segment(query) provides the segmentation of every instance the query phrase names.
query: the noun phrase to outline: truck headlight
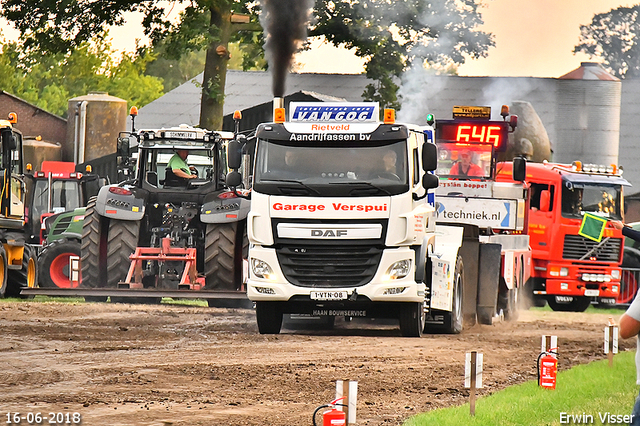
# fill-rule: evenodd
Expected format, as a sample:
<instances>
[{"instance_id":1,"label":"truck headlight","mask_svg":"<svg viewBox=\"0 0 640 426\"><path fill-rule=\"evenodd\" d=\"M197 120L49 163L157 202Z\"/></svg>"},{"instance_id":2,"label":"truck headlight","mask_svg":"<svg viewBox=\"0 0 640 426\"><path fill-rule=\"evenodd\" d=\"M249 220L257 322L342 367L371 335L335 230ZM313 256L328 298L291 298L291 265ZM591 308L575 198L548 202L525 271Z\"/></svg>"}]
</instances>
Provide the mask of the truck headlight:
<instances>
[{"instance_id":1,"label":"truck headlight","mask_svg":"<svg viewBox=\"0 0 640 426\"><path fill-rule=\"evenodd\" d=\"M273 272L270 266L266 262L259 259L252 258L251 261L252 270L253 274L259 278L269 279Z\"/></svg>"},{"instance_id":2,"label":"truck headlight","mask_svg":"<svg viewBox=\"0 0 640 426\"><path fill-rule=\"evenodd\" d=\"M560 270L560 276L564 277L568 276L569 272L569 269L565 267L562 267Z\"/></svg>"},{"instance_id":3,"label":"truck headlight","mask_svg":"<svg viewBox=\"0 0 640 426\"><path fill-rule=\"evenodd\" d=\"M391 265L388 269L386 273L389 279L394 280L401 279L407 276L411 269L411 260L406 259L406 260L397 261Z\"/></svg>"},{"instance_id":4,"label":"truck headlight","mask_svg":"<svg viewBox=\"0 0 640 426\"><path fill-rule=\"evenodd\" d=\"M621 275L621 270L615 269L614 268L611 272L611 277L614 279L620 279Z\"/></svg>"}]
</instances>

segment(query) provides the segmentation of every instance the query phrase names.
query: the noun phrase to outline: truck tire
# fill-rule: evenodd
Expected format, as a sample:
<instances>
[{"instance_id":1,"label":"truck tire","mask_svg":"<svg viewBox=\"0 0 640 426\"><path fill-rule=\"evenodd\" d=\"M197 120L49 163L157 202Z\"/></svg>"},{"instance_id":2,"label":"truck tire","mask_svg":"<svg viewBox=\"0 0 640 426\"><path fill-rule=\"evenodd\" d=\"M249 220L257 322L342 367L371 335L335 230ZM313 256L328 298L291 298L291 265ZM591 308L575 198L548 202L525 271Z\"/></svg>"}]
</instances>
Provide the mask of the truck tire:
<instances>
[{"instance_id":1,"label":"truck tire","mask_svg":"<svg viewBox=\"0 0 640 426\"><path fill-rule=\"evenodd\" d=\"M22 265L20 270L7 270L7 286L6 295L12 297L19 297L23 299L32 298L35 296L26 296L19 294L23 288L33 288L37 287L37 262L35 249L30 244L25 244L22 259Z\"/></svg>"},{"instance_id":2,"label":"truck tire","mask_svg":"<svg viewBox=\"0 0 640 426\"><path fill-rule=\"evenodd\" d=\"M279 334L282 326L283 314L282 310L278 302L256 302L256 316L258 328L260 334Z\"/></svg>"},{"instance_id":3,"label":"truck tire","mask_svg":"<svg viewBox=\"0 0 640 426\"><path fill-rule=\"evenodd\" d=\"M463 315L462 311L463 301L464 275L464 267L462 257L458 256L454 273L454 291L452 311L450 312L446 312L444 316L444 333L451 334L460 334L463 328Z\"/></svg>"},{"instance_id":4,"label":"truck tire","mask_svg":"<svg viewBox=\"0 0 640 426\"><path fill-rule=\"evenodd\" d=\"M78 240L62 238L53 242L45 247L41 253L38 261L40 274L39 275L39 284L42 287L59 288L72 288L70 280L70 271L69 258L72 256L81 256L81 244Z\"/></svg>"},{"instance_id":5,"label":"truck tire","mask_svg":"<svg viewBox=\"0 0 640 426\"><path fill-rule=\"evenodd\" d=\"M437 311L442 314L444 318L442 325L428 325L426 331L438 333L451 334L458 334L462 332L464 318L462 310L463 306L464 268L462 257L458 256L454 272L453 285L454 292L453 296L451 312L445 311ZM468 319L464 322L469 326L475 325L475 314L474 316L474 320Z\"/></svg>"},{"instance_id":6,"label":"truck tire","mask_svg":"<svg viewBox=\"0 0 640 426\"><path fill-rule=\"evenodd\" d=\"M424 308L424 303L416 302L411 303L402 303L400 308L399 319L401 333L403 337L420 337L422 336L426 321L426 314Z\"/></svg>"},{"instance_id":7,"label":"truck tire","mask_svg":"<svg viewBox=\"0 0 640 426\"><path fill-rule=\"evenodd\" d=\"M81 288L103 288L107 286L106 255L107 236L106 227L107 220L99 215L95 209L96 198L92 197L88 202L85 214L82 231L81 254ZM85 297L85 301L106 301L106 297L91 298Z\"/></svg>"},{"instance_id":8,"label":"truck tire","mask_svg":"<svg viewBox=\"0 0 640 426\"><path fill-rule=\"evenodd\" d=\"M573 300L569 303L564 303L564 304L556 302L555 296L550 296L548 300L549 305L553 311L566 312L583 312L590 306L591 302L591 298L587 297L579 296L573 296Z\"/></svg>"},{"instance_id":9,"label":"truck tire","mask_svg":"<svg viewBox=\"0 0 640 426\"><path fill-rule=\"evenodd\" d=\"M503 277L500 277L500 291L498 297L498 310L502 310L505 321L517 321L519 314L519 300L518 288L508 289L505 281ZM517 283L515 275L512 282Z\"/></svg>"},{"instance_id":10,"label":"truck tire","mask_svg":"<svg viewBox=\"0 0 640 426\"><path fill-rule=\"evenodd\" d=\"M0 244L0 298L4 298L6 296L7 284L7 257L6 253L2 244Z\"/></svg>"}]
</instances>

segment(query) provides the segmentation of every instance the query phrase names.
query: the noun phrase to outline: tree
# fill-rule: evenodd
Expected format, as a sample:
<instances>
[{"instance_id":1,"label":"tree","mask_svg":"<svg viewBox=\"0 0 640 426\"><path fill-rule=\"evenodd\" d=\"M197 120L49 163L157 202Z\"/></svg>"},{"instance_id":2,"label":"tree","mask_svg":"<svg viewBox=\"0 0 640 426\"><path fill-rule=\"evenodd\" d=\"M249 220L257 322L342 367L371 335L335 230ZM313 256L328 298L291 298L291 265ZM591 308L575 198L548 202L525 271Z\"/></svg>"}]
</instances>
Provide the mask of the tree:
<instances>
[{"instance_id":1,"label":"tree","mask_svg":"<svg viewBox=\"0 0 640 426\"><path fill-rule=\"evenodd\" d=\"M25 49L22 43L0 43L2 50L0 57L0 87L7 91L52 113L66 117L69 98L86 94L91 91L104 91L128 101L129 105L142 106L162 95L162 82L159 78L143 75L147 62L153 58L148 55L138 56L124 55L117 63L113 58L113 52L104 40L92 44L88 42L83 43L66 54L58 53L39 54L32 50Z\"/></svg>"},{"instance_id":2,"label":"tree","mask_svg":"<svg viewBox=\"0 0 640 426\"><path fill-rule=\"evenodd\" d=\"M206 55L202 93L200 125L206 128L221 129L225 81L229 58L229 41L239 41L244 47L243 67L256 66L256 60L264 54L263 47L268 37L262 34L258 21L261 3L254 1L228 0L191 0L181 15L180 23L172 24L163 18L163 9L157 1L149 0L49 0L5 0L0 14L14 24L25 38L26 46L42 51L65 52L99 33L105 26L123 24L125 12L138 11L144 13L143 26L155 44L162 42L168 59L177 59L185 53L206 50ZM487 49L494 44L491 35L478 30L478 26L482 24L478 0L445 0L436 2L427 0L314 0L313 18L310 28L310 36L324 36L335 45L355 49L356 55L367 59L366 76L375 81L368 86L364 94L365 99L380 101L383 105L397 106L395 79L408 67L425 63L447 66L464 63L466 57L476 58L486 56ZM278 7L278 1L272 1L275 13L289 13L288 7ZM181 3L186 0L174 0Z\"/></svg>"},{"instance_id":3,"label":"tree","mask_svg":"<svg viewBox=\"0 0 640 426\"><path fill-rule=\"evenodd\" d=\"M316 0L315 5L316 20L310 32L310 36L324 36L335 45L355 50L356 55L367 59L365 69L367 77L375 81L365 89L364 99L378 101L384 105L398 107L396 79L410 67L427 65L445 69L465 62L466 57L474 58L485 57L489 47L494 45L493 36L477 29L483 23L479 10L480 4L475 0L446 0L442 1L412 0Z\"/></svg>"},{"instance_id":4,"label":"tree","mask_svg":"<svg viewBox=\"0 0 640 426\"><path fill-rule=\"evenodd\" d=\"M602 58L604 67L610 72L621 79L640 76L640 46L638 42L640 35L640 23L638 19L640 12L640 4L632 7L620 7L605 13L594 15L591 24L579 26L581 33L579 43L574 49L574 53L583 52L592 57Z\"/></svg>"}]
</instances>

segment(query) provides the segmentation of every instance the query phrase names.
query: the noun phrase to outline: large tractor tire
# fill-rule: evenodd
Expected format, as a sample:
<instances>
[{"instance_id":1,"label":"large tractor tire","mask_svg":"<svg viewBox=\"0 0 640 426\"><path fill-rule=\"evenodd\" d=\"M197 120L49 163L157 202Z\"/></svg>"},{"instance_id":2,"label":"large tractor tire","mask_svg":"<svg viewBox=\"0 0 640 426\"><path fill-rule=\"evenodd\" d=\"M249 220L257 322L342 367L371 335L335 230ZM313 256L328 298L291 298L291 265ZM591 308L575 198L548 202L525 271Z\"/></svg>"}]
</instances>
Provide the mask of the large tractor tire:
<instances>
[{"instance_id":1,"label":"large tractor tire","mask_svg":"<svg viewBox=\"0 0 640 426\"><path fill-rule=\"evenodd\" d=\"M109 224L107 250L107 288L117 288L118 283L125 280L129 270L131 263L129 256L135 252L138 242L140 227L140 221L132 221L114 220L112 219ZM111 297L111 301L117 303L141 303L156 304L160 303L161 298L132 297Z\"/></svg>"},{"instance_id":2,"label":"large tractor tire","mask_svg":"<svg viewBox=\"0 0 640 426\"><path fill-rule=\"evenodd\" d=\"M44 247L41 253L38 261L39 265L39 283L41 287L60 288L73 288L74 286L70 279L71 270L70 265L70 257L74 256L81 257L81 244L79 240L62 238Z\"/></svg>"},{"instance_id":3,"label":"large tractor tire","mask_svg":"<svg viewBox=\"0 0 640 426\"><path fill-rule=\"evenodd\" d=\"M107 250L107 288L116 288L118 283L125 280L131 263L129 256L134 253L138 244L138 240L140 225L140 221L131 221L115 220L111 219L109 224Z\"/></svg>"},{"instance_id":4,"label":"large tractor tire","mask_svg":"<svg viewBox=\"0 0 640 426\"><path fill-rule=\"evenodd\" d=\"M0 243L0 298L6 297L7 285L8 282L7 277L7 268L8 264L7 260L7 256L3 246Z\"/></svg>"},{"instance_id":5,"label":"large tractor tire","mask_svg":"<svg viewBox=\"0 0 640 426\"><path fill-rule=\"evenodd\" d=\"M25 243L22 259L22 265L20 270L7 270L7 289L6 294L7 296L24 298L32 298L35 296L23 296L20 293L23 288L33 288L37 287L37 265L36 250L31 246Z\"/></svg>"},{"instance_id":6,"label":"large tractor tire","mask_svg":"<svg viewBox=\"0 0 640 426\"><path fill-rule=\"evenodd\" d=\"M205 290L215 290L234 291L239 289L242 283L243 261L248 250L248 241L246 237L246 221L218 224L206 224L204 270L206 283ZM249 300L235 299L208 299L208 306L213 307L225 307L250 308L254 305Z\"/></svg>"},{"instance_id":7,"label":"large tractor tire","mask_svg":"<svg viewBox=\"0 0 640 426\"><path fill-rule=\"evenodd\" d=\"M106 248L107 239L106 226L107 220L99 215L95 209L95 197L92 197L88 202L85 214L82 231L81 254L81 282L80 287L85 288L102 288L107 287Z\"/></svg>"}]
</instances>

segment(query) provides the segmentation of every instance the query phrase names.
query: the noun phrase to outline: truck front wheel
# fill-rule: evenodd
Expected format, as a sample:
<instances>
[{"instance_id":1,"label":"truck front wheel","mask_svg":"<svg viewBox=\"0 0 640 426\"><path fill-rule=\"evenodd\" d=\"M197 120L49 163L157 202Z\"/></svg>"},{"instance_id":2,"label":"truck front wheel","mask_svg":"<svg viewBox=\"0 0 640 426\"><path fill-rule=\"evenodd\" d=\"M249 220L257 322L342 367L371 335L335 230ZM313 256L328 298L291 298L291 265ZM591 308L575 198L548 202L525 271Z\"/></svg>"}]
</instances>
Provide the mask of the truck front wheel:
<instances>
[{"instance_id":1,"label":"truck front wheel","mask_svg":"<svg viewBox=\"0 0 640 426\"><path fill-rule=\"evenodd\" d=\"M415 302L413 303L403 303L399 315L400 329L403 337L420 337L422 336L426 321L426 315L424 307L424 303Z\"/></svg>"},{"instance_id":2,"label":"truck front wheel","mask_svg":"<svg viewBox=\"0 0 640 426\"><path fill-rule=\"evenodd\" d=\"M258 328L260 334L279 334L282 326L283 314L280 304L277 302L256 302L256 316Z\"/></svg>"}]
</instances>

